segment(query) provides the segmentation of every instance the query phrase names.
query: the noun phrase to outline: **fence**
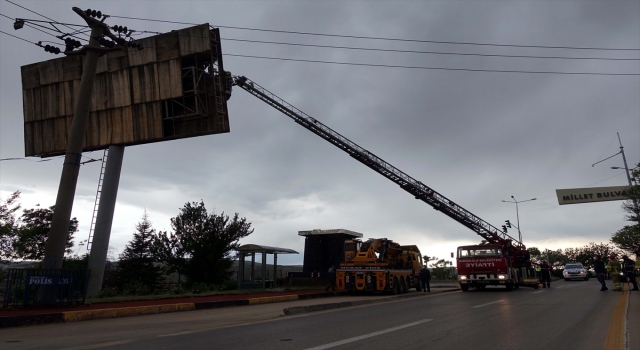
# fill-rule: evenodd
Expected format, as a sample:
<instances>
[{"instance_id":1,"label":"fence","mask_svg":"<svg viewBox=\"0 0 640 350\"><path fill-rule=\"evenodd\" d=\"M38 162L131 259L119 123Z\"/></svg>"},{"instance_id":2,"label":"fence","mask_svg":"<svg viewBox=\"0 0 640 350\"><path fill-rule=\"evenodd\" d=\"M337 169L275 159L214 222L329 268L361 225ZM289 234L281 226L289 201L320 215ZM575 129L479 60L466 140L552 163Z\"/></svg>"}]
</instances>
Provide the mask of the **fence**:
<instances>
[{"instance_id":1,"label":"fence","mask_svg":"<svg viewBox=\"0 0 640 350\"><path fill-rule=\"evenodd\" d=\"M8 269L3 305L3 309L12 306L49 305L60 305L81 304L85 301L89 276L89 270L36 269Z\"/></svg>"}]
</instances>

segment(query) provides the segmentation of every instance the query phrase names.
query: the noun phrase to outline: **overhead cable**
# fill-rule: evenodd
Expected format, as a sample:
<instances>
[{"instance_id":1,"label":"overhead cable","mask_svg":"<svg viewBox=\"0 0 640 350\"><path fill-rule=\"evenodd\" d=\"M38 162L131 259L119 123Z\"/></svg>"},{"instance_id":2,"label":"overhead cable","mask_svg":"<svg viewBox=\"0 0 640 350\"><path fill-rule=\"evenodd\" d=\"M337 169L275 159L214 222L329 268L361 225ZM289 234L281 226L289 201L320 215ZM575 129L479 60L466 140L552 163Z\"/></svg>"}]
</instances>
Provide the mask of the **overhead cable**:
<instances>
[{"instance_id":1,"label":"overhead cable","mask_svg":"<svg viewBox=\"0 0 640 350\"><path fill-rule=\"evenodd\" d=\"M316 60L296 59L276 57L256 56L225 53L224 55L229 56L251 58L275 60L290 61L313 63L334 64L340 65L363 66L375 67L396 68L430 70L461 71L480 72L505 73L547 74L566 75L588 75L611 76L640 76L640 73L613 73L591 72L571 72L549 71L535 71L513 70L500 70L482 69L460 68L433 67L417 66L392 65L380 64L354 63L346 62L326 61Z\"/></svg>"},{"instance_id":2,"label":"overhead cable","mask_svg":"<svg viewBox=\"0 0 640 350\"><path fill-rule=\"evenodd\" d=\"M266 29L242 27L214 25L215 27L222 28L243 30L293 34L302 35L319 36L376 40L391 41L429 43L465 45L484 46L507 47L530 48L559 49L588 50L621 51L640 51L640 48L613 48L591 47L563 46L535 45L505 44L466 42L410 39L377 37L346 35L304 32ZM178 24L195 25L199 25L198 23L180 22L174 21L150 19L135 17L119 16L111 15L112 18L117 18L156 22Z\"/></svg>"},{"instance_id":3,"label":"overhead cable","mask_svg":"<svg viewBox=\"0 0 640 350\"><path fill-rule=\"evenodd\" d=\"M556 56L544 56L522 55L481 54L473 53L456 53L452 52L430 51L405 50L389 49L367 48L360 47L342 46L307 44L282 42L266 41L229 38L221 38L222 40L242 42L260 43L295 46L327 48L371 51L390 52L407 53L428 54L447 55L470 56L493 57L520 58L551 59L564 59L569 60L573 59L578 60L603 60L626 61L640 61L640 58L614 58L592 57L578 57Z\"/></svg>"}]
</instances>

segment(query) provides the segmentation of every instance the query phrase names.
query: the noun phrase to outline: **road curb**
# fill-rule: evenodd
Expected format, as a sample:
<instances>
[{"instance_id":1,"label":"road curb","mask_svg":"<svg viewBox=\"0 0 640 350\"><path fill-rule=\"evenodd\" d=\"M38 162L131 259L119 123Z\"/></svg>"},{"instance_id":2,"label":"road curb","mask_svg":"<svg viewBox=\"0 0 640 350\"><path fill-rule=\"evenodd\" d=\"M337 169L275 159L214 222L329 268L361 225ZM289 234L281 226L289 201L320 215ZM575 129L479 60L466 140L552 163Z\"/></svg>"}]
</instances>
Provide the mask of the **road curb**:
<instances>
[{"instance_id":1,"label":"road curb","mask_svg":"<svg viewBox=\"0 0 640 350\"><path fill-rule=\"evenodd\" d=\"M398 295L379 299L363 300L359 300L347 302L320 304L306 306L292 307L283 309L284 315L293 315L326 310L345 307L349 307L370 304L385 302L394 300L414 298L427 295L433 295L453 291L457 291L460 289L456 287L457 288L443 288L442 290L434 291L428 294L422 293L415 293L403 295Z\"/></svg>"},{"instance_id":2,"label":"road curb","mask_svg":"<svg viewBox=\"0 0 640 350\"><path fill-rule=\"evenodd\" d=\"M102 309L48 313L29 315L5 316L0 317L0 329L3 328L43 324L50 323L73 322L113 318L127 317L176 312L219 308L250 305L255 305L289 301L313 299L345 294L341 292L333 293L317 293L254 298L188 303L182 303L133 307L111 308Z\"/></svg>"}]
</instances>

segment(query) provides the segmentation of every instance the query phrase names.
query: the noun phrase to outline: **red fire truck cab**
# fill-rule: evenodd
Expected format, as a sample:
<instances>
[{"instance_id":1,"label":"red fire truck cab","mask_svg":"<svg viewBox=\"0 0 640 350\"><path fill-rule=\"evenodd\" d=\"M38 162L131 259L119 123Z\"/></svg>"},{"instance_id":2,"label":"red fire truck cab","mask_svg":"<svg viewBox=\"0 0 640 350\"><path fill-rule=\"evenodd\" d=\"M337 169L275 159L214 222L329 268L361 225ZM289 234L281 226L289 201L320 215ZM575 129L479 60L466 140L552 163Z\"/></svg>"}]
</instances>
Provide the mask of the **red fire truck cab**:
<instances>
[{"instance_id":1,"label":"red fire truck cab","mask_svg":"<svg viewBox=\"0 0 640 350\"><path fill-rule=\"evenodd\" d=\"M534 270L531 266L526 250L521 251L515 250L508 251L499 245L485 244L458 247L457 254L457 267L458 279L462 290L467 292L470 287L478 289L483 289L487 286L505 286L508 291L521 286L529 286L537 289L539 284Z\"/></svg>"}]
</instances>

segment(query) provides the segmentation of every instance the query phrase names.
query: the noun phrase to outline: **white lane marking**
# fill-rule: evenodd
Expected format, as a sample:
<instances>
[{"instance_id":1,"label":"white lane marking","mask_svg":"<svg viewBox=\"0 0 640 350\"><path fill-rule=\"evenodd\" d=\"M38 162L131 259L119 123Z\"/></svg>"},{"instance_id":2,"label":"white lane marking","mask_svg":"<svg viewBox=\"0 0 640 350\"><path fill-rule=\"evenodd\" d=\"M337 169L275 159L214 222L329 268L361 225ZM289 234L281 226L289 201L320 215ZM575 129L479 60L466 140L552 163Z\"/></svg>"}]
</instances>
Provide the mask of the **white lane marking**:
<instances>
[{"instance_id":1,"label":"white lane marking","mask_svg":"<svg viewBox=\"0 0 640 350\"><path fill-rule=\"evenodd\" d=\"M537 292L532 292L532 294L541 293L546 291L535 291Z\"/></svg>"},{"instance_id":2,"label":"white lane marking","mask_svg":"<svg viewBox=\"0 0 640 350\"><path fill-rule=\"evenodd\" d=\"M100 348L113 346L120 345L128 343L133 342L132 338L127 340L114 341L110 342L102 343L91 345L72 348L69 350L83 350L96 349Z\"/></svg>"},{"instance_id":3,"label":"white lane marking","mask_svg":"<svg viewBox=\"0 0 640 350\"><path fill-rule=\"evenodd\" d=\"M491 302L484 304L474 306L471 308L478 308L486 306L497 303L504 301L505 300L500 300L492 302Z\"/></svg>"},{"instance_id":4,"label":"white lane marking","mask_svg":"<svg viewBox=\"0 0 640 350\"><path fill-rule=\"evenodd\" d=\"M184 332L180 332L167 334L158 335L157 337L166 337L177 336L187 334L195 333L195 331L182 331Z\"/></svg>"},{"instance_id":5,"label":"white lane marking","mask_svg":"<svg viewBox=\"0 0 640 350\"><path fill-rule=\"evenodd\" d=\"M343 340L306 349L307 350L323 350L353 342L372 337L395 331L406 328L432 321L432 319L425 319L403 325L386 329L371 333Z\"/></svg>"}]
</instances>

